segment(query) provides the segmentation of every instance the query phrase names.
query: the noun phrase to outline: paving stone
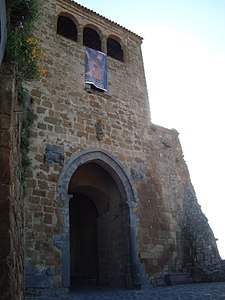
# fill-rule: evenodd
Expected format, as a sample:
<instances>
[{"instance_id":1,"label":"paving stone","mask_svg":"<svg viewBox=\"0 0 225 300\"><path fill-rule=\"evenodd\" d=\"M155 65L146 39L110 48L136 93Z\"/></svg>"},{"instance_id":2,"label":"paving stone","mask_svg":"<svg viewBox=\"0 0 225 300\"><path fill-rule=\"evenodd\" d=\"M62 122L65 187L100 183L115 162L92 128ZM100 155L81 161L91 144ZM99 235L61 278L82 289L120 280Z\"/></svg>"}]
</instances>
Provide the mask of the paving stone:
<instances>
[{"instance_id":1,"label":"paving stone","mask_svg":"<svg viewBox=\"0 0 225 300\"><path fill-rule=\"evenodd\" d=\"M225 299L225 282L220 282L218 283L211 283L193 284L179 285L167 287L161 287L153 288L145 290L132 290L100 288L101 287L91 288L77 288L71 291L69 295L63 297L55 298L48 297L48 298L43 297L30 298L26 298L26 300L80 300L130 300L128 299L137 300L202 300L220 300Z\"/></svg>"}]
</instances>

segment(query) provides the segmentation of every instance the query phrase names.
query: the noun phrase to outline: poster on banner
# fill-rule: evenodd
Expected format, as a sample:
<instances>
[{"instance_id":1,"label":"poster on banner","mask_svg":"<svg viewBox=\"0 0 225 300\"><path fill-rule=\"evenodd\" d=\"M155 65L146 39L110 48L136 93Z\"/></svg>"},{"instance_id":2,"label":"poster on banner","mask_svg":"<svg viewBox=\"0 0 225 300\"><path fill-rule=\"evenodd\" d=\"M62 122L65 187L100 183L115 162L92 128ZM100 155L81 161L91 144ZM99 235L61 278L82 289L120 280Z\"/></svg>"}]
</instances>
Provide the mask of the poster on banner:
<instances>
[{"instance_id":1,"label":"poster on banner","mask_svg":"<svg viewBox=\"0 0 225 300\"><path fill-rule=\"evenodd\" d=\"M95 87L104 91L107 91L107 72L106 55L103 53L99 51L86 47L85 68L85 83L91 84L95 86Z\"/></svg>"}]
</instances>

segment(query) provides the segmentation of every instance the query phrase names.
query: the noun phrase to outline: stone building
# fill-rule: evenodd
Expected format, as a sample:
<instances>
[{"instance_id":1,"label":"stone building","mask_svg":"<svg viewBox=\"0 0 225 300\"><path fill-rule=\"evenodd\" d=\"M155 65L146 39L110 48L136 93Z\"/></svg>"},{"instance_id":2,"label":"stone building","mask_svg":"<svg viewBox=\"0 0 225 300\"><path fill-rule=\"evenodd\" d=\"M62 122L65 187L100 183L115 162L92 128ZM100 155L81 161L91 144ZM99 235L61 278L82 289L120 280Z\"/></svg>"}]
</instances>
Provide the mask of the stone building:
<instances>
[{"instance_id":1,"label":"stone building","mask_svg":"<svg viewBox=\"0 0 225 300\"><path fill-rule=\"evenodd\" d=\"M25 83L34 101L34 112L38 116L33 126L30 151L32 166L29 171L26 186L27 196L24 205L24 252L25 286L29 293L59 288L60 292L76 284L95 284L112 287L143 288L151 285L170 281L174 274L180 281L183 275L199 281L212 280L210 268L221 261L214 237L207 220L197 202L176 130L171 130L152 124L141 50L142 38L136 34L88 9L70 0L40 0L41 13L36 25L35 36L42 40L42 47L46 56L45 65L48 75L38 80ZM100 68L104 78L98 79L97 68ZM88 55L89 50L95 54L93 63ZM90 75L91 62L95 71Z\"/></svg>"}]
</instances>

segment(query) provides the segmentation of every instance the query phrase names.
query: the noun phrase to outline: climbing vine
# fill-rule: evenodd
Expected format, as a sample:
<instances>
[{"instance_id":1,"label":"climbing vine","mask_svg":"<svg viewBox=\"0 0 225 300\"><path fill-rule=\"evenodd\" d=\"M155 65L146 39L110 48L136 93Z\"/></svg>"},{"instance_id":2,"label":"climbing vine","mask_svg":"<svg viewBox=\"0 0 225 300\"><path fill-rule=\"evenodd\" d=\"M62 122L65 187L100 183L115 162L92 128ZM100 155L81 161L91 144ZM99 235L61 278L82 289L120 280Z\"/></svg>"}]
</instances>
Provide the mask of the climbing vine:
<instances>
[{"instance_id":1,"label":"climbing vine","mask_svg":"<svg viewBox=\"0 0 225 300\"><path fill-rule=\"evenodd\" d=\"M29 139L31 135L31 127L33 123L36 118L36 116L33 111L32 106L33 101L28 92L23 86L21 82L17 85L18 95L18 101L22 109L22 116L21 137L20 143L21 155L21 162L22 166L21 179L22 184L24 184L26 179L27 171L30 165L31 165L31 161L29 157Z\"/></svg>"},{"instance_id":2,"label":"climbing vine","mask_svg":"<svg viewBox=\"0 0 225 300\"><path fill-rule=\"evenodd\" d=\"M24 80L31 80L39 78L41 76L46 76L46 72L43 66L44 64L44 59L45 55L41 49L41 42L33 37L34 22L38 17L39 11L38 0L9 0L8 7L9 5L9 16L10 24L8 27L8 33L6 51L6 55L9 61L15 65L17 87L18 97L18 101L21 107L22 114L21 137L20 144L22 168L21 177L22 184L23 182L24 184L28 168L31 164L31 161L29 157L29 139L31 135L31 127L36 117L32 108L32 99L28 91L23 84Z\"/></svg>"},{"instance_id":3,"label":"climbing vine","mask_svg":"<svg viewBox=\"0 0 225 300\"><path fill-rule=\"evenodd\" d=\"M39 13L37 0L11 0L9 5L10 17L10 25L8 29L8 36L7 41L6 54L10 61L15 65L17 78L19 80L29 80L37 78L40 76L45 76L46 72L43 67L44 63L44 59L45 55L41 49L41 43L38 39L34 38L32 33L34 29L33 24L37 18Z\"/></svg>"}]
</instances>

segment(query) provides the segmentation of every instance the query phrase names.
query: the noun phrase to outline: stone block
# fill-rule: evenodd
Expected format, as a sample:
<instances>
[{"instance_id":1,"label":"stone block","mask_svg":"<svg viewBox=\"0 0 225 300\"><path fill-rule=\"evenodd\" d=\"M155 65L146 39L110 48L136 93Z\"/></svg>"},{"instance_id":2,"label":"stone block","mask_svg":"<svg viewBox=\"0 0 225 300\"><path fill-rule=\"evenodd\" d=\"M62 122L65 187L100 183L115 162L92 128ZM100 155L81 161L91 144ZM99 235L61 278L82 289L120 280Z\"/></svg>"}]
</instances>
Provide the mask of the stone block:
<instances>
[{"instance_id":1,"label":"stone block","mask_svg":"<svg viewBox=\"0 0 225 300\"><path fill-rule=\"evenodd\" d=\"M141 259L145 259L149 258L149 253L147 252L140 252L140 255Z\"/></svg>"},{"instance_id":2,"label":"stone block","mask_svg":"<svg viewBox=\"0 0 225 300\"><path fill-rule=\"evenodd\" d=\"M6 202L10 203L9 202L10 196L10 185L2 183L1 181L0 183L0 192L1 190L0 197L0 206L1 204L1 203Z\"/></svg>"},{"instance_id":3,"label":"stone block","mask_svg":"<svg viewBox=\"0 0 225 300\"><path fill-rule=\"evenodd\" d=\"M60 125L62 121L60 119L53 117L45 117L44 120L46 123L49 123L53 125Z\"/></svg>"},{"instance_id":4,"label":"stone block","mask_svg":"<svg viewBox=\"0 0 225 300\"><path fill-rule=\"evenodd\" d=\"M61 165L63 164L64 160L64 147L60 146L53 145L47 144L45 149L44 162L47 163L57 163Z\"/></svg>"},{"instance_id":5,"label":"stone block","mask_svg":"<svg viewBox=\"0 0 225 300\"><path fill-rule=\"evenodd\" d=\"M225 270L214 270L210 275L210 277L211 281L216 282L225 282Z\"/></svg>"},{"instance_id":6,"label":"stone block","mask_svg":"<svg viewBox=\"0 0 225 300\"><path fill-rule=\"evenodd\" d=\"M58 175L56 174L51 174L48 176L48 180L51 182L55 182L56 184L58 177Z\"/></svg>"},{"instance_id":7,"label":"stone block","mask_svg":"<svg viewBox=\"0 0 225 300\"><path fill-rule=\"evenodd\" d=\"M11 132L7 130L1 130L0 128L0 147L4 147L10 149L12 147L11 138Z\"/></svg>"},{"instance_id":8,"label":"stone block","mask_svg":"<svg viewBox=\"0 0 225 300\"><path fill-rule=\"evenodd\" d=\"M0 118L0 129L2 129L9 130L11 127L11 117L8 115L1 115Z\"/></svg>"},{"instance_id":9,"label":"stone block","mask_svg":"<svg viewBox=\"0 0 225 300\"><path fill-rule=\"evenodd\" d=\"M47 125L40 122L37 124L37 128L41 129L42 130L46 130L47 126Z\"/></svg>"},{"instance_id":10,"label":"stone block","mask_svg":"<svg viewBox=\"0 0 225 300\"><path fill-rule=\"evenodd\" d=\"M172 274L167 274L164 276L164 280L165 284L170 285L184 284L189 283L190 278L190 274L188 273L170 273Z\"/></svg>"},{"instance_id":11,"label":"stone block","mask_svg":"<svg viewBox=\"0 0 225 300\"><path fill-rule=\"evenodd\" d=\"M0 114L3 115L11 115L12 105L12 92L10 91L0 90Z\"/></svg>"},{"instance_id":12,"label":"stone block","mask_svg":"<svg viewBox=\"0 0 225 300\"><path fill-rule=\"evenodd\" d=\"M52 288L53 286L51 277L46 274L38 274L36 275L26 275L25 278L25 282L26 288Z\"/></svg>"},{"instance_id":13,"label":"stone block","mask_svg":"<svg viewBox=\"0 0 225 300\"><path fill-rule=\"evenodd\" d=\"M44 114L46 112L46 108L41 107L37 107L36 111L38 115L39 114Z\"/></svg>"},{"instance_id":14,"label":"stone block","mask_svg":"<svg viewBox=\"0 0 225 300\"><path fill-rule=\"evenodd\" d=\"M8 149L7 148L3 148L1 146L0 168L1 172L0 173L0 182L6 184L10 183L11 177L11 166L10 153Z\"/></svg>"},{"instance_id":15,"label":"stone block","mask_svg":"<svg viewBox=\"0 0 225 300\"><path fill-rule=\"evenodd\" d=\"M62 126L56 126L55 129L55 133L60 134L66 134L66 129Z\"/></svg>"}]
</instances>

